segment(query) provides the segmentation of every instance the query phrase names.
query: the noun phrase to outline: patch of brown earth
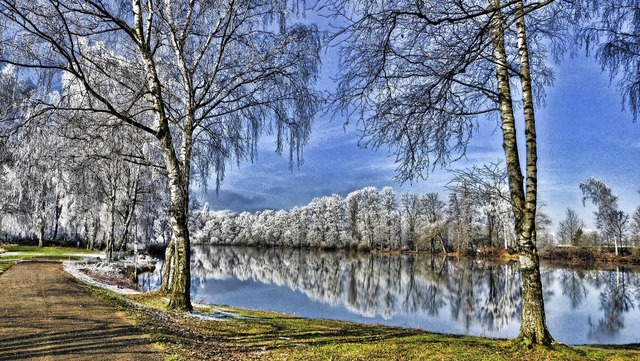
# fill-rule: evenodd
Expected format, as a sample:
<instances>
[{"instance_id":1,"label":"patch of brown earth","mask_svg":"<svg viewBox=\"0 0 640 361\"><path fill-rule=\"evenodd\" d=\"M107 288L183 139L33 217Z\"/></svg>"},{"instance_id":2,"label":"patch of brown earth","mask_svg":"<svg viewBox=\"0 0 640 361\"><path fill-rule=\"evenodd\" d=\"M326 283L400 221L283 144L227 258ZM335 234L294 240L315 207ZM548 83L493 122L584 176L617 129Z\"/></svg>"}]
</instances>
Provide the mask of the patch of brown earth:
<instances>
[{"instance_id":1,"label":"patch of brown earth","mask_svg":"<svg viewBox=\"0 0 640 361\"><path fill-rule=\"evenodd\" d=\"M74 278L63 271L61 264L45 262L26 262L15 265L0 276L0 360L163 360L162 354L149 337L131 323L124 314L80 285Z\"/></svg>"},{"instance_id":2,"label":"patch of brown earth","mask_svg":"<svg viewBox=\"0 0 640 361\"><path fill-rule=\"evenodd\" d=\"M109 285L136 290L137 288L137 284L122 274L115 275L111 274L106 274L90 270L91 269L83 269L80 271L95 280L105 283Z\"/></svg>"}]
</instances>

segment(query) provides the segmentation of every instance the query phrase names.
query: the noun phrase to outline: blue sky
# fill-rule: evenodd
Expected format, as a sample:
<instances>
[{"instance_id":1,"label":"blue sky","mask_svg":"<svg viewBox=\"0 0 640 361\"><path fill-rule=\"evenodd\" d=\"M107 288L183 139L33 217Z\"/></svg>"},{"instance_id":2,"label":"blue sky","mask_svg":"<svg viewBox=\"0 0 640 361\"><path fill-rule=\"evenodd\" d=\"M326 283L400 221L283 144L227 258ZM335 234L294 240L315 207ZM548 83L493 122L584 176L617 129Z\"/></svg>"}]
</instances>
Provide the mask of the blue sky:
<instances>
[{"instance_id":1,"label":"blue sky","mask_svg":"<svg viewBox=\"0 0 640 361\"><path fill-rule=\"evenodd\" d=\"M592 176L604 180L620 198L620 209L632 214L640 202L640 124L634 123L630 112L622 111L621 96L615 87L610 86L609 78L592 59L576 57L556 66L556 82L547 92L546 105L536 109L539 149L539 195L545 205L544 210L553 220L553 230L563 218L566 208L575 209L589 227L594 227L592 205L583 206L579 183ZM256 162L230 166L218 197L212 191L204 197L212 209L227 209L252 212L265 209L286 209L307 204L314 198L334 194L345 195L354 190L369 186L379 187L392 186L399 192L438 192L446 199L445 185L453 177L446 170L436 169L424 180L402 185L394 181L394 157L388 155L385 149L375 151L357 148L359 136L357 126L353 123L344 128L342 120L320 117L315 121L309 145L305 148L303 165L292 172L288 167L288 157L275 154L274 138L263 137ZM480 121L480 128L470 143L466 158L455 163L453 167L460 168L502 160L501 134L494 120ZM324 63L325 77L334 64Z\"/></svg>"}]
</instances>

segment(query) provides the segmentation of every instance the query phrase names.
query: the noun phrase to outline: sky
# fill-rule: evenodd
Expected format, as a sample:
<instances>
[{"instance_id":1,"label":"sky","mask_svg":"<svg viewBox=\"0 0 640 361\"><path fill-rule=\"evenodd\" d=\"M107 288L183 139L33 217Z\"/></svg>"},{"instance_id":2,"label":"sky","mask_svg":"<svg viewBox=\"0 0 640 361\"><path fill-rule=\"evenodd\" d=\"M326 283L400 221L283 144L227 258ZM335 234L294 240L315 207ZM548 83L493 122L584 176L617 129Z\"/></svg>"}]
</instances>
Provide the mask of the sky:
<instances>
[{"instance_id":1,"label":"sky","mask_svg":"<svg viewBox=\"0 0 640 361\"><path fill-rule=\"evenodd\" d=\"M588 202L584 207L579 184L590 177L602 179L619 197L620 209L632 215L640 203L640 124L634 121L630 112L623 110L620 92L609 82L609 75L591 58L578 56L555 66L555 82L547 91L546 104L536 108L539 160L539 199L544 203L543 210L552 220L553 231L564 218L567 207L575 210L589 228L595 228L593 213L597 208ZM356 124L344 125L341 119L332 119L328 116L320 116L315 120L309 144L304 151L304 164L292 171L288 168L288 155L280 156L275 153L275 141L273 137L265 137L261 140L258 158L254 163L243 163L229 167L218 196L212 190L201 199L209 203L210 209L224 209L253 212L266 209L288 209L308 204L313 198L337 194L345 197L349 192L368 186L381 187L391 186L400 194L406 192L424 193L439 192L443 201L447 199L445 186L453 176L445 169L437 168L430 173L427 179L401 184L394 181L395 158L382 148L377 151L358 148L359 132ZM495 120L479 120L480 126L469 144L466 158L452 164L452 168L463 168L504 160L500 130ZM335 64L325 62L322 77L326 77Z\"/></svg>"}]
</instances>

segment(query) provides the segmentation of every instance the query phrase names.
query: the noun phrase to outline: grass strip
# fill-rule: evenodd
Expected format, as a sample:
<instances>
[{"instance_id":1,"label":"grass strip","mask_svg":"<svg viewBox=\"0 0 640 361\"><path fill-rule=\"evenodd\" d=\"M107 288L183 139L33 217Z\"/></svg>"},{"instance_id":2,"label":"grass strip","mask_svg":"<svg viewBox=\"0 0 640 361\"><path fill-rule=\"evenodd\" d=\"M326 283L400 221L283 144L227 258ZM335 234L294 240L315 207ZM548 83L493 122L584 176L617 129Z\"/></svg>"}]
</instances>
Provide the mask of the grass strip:
<instances>
[{"instance_id":1,"label":"grass strip","mask_svg":"<svg viewBox=\"0 0 640 361\"><path fill-rule=\"evenodd\" d=\"M44 247L32 246L10 245L2 245L1 248L8 252L16 252L23 253L26 255L30 254L47 255L59 255L80 254L95 255L101 253L93 250L88 250L84 248L60 247Z\"/></svg>"},{"instance_id":2,"label":"grass strip","mask_svg":"<svg viewBox=\"0 0 640 361\"><path fill-rule=\"evenodd\" d=\"M616 346L569 346L558 344L550 348L538 347L528 348L515 341L430 333L425 331L375 325L368 325L339 321L308 319L275 313L216 306L196 307L196 315L219 314L232 314L236 317L211 320L182 312L166 310L166 295L156 292L139 295L122 296L91 286L94 292L123 310L165 350L168 360L383 360L503 360L507 361L530 360L625 360L640 359L640 345Z\"/></svg>"}]
</instances>

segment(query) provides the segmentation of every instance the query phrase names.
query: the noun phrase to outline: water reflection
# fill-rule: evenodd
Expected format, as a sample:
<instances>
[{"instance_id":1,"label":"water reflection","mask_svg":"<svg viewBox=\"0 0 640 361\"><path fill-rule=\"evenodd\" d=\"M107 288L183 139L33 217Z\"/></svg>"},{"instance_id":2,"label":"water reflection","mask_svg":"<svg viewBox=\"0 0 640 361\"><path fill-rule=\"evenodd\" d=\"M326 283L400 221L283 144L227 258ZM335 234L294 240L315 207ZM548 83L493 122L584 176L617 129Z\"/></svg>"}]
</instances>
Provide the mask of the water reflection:
<instances>
[{"instance_id":1,"label":"water reflection","mask_svg":"<svg viewBox=\"0 0 640 361\"><path fill-rule=\"evenodd\" d=\"M628 272L622 272L619 268L614 271L611 271L601 275L605 280L598 283L603 285L599 294L600 306L603 311L603 315L595 322L589 322L590 327L589 332L590 338L607 338L615 335L625 328L624 315L635 307L632 293L634 290L637 294L638 289L633 287L631 279L632 274Z\"/></svg>"},{"instance_id":2,"label":"water reflection","mask_svg":"<svg viewBox=\"0 0 640 361\"><path fill-rule=\"evenodd\" d=\"M516 264L497 264L409 255L332 252L296 249L200 246L194 247L192 259L193 298L204 302L270 310L317 318L329 318L421 328L432 331L509 338L517 336L521 306L520 278ZM634 303L640 300L640 281L637 274L628 270L572 270L548 266L542 269L548 322L552 335L561 342L573 344L594 343L638 343L637 332L625 325L639 324L640 314ZM157 276L149 275L140 279L145 289L153 289L159 282Z\"/></svg>"}]
</instances>

